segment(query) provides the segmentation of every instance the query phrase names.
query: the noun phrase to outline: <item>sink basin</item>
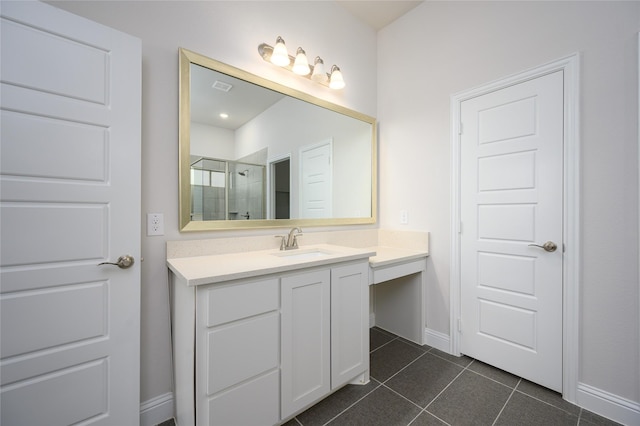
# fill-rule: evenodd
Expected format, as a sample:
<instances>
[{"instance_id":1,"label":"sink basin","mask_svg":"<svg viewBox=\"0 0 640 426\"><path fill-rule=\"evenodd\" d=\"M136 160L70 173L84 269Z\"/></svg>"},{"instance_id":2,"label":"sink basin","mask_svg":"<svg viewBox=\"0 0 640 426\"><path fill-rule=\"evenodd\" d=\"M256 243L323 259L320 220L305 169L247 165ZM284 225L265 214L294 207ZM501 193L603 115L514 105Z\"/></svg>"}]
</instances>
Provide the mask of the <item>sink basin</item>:
<instances>
[{"instance_id":1,"label":"sink basin","mask_svg":"<svg viewBox=\"0 0 640 426\"><path fill-rule=\"evenodd\" d=\"M330 252L325 250L314 248L309 249L296 249L288 251L282 251L271 254L274 256L295 260L301 260L319 258L334 254Z\"/></svg>"}]
</instances>

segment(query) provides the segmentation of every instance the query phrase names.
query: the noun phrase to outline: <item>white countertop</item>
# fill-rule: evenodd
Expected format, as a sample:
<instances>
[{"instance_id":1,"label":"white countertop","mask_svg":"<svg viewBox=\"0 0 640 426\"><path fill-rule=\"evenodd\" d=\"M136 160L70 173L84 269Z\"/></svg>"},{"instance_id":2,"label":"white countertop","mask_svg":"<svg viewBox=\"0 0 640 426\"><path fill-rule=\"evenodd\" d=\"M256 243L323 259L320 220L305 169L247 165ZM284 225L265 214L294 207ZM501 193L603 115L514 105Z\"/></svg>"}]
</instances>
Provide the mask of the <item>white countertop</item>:
<instances>
[{"instance_id":1,"label":"white countertop","mask_svg":"<svg viewBox=\"0 0 640 426\"><path fill-rule=\"evenodd\" d=\"M354 248L325 244L320 244L289 251L268 250L201 256L168 259L167 264L171 271L183 280L189 286L194 286L252 277L267 274L283 272L310 267L319 266L371 257L377 254L374 249L368 248ZM295 257L315 250L329 253L318 257ZM286 257L289 253L293 257Z\"/></svg>"},{"instance_id":2,"label":"white countertop","mask_svg":"<svg viewBox=\"0 0 640 426\"><path fill-rule=\"evenodd\" d=\"M382 267L401 262L405 262L422 258L429 256L428 250L418 250L381 246L369 247L369 250L377 253L368 259L371 267L372 268Z\"/></svg>"}]
</instances>

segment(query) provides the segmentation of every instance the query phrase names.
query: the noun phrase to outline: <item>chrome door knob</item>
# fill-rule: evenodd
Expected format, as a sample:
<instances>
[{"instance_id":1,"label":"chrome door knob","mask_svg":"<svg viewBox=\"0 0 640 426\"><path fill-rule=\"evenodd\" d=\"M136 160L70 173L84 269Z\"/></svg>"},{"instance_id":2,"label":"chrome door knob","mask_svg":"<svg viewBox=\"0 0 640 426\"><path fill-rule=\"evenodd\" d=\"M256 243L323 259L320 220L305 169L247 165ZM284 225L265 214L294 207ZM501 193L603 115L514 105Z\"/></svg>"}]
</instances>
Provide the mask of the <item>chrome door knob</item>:
<instances>
[{"instance_id":1,"label":"chrome door knob","mask_svg":"<svg viewBox=\"0 0 640 426\"><path fill-rule=\"evenodd\" d=\"M124 255L119 257L117 261L115 263L111 262L103 262L98 264L98 266L103 265L113 265L117 266L122 269L126 269L130 267L134 264L134 259L132 256L128 255Z\"/></svg>"},{"instance_id":2,"label":"chrome door knob","mask_svg":"<svg viewBox=\"0 0 640 426\"><path fill-rule=\"evenodd\" d=\"M548 241L543 244L544 245L532 244L527 245L541 248L548 252L552 252L556 251L557 247L557 246L554 242L550 241Z\"/></svg>"}]
</instances>

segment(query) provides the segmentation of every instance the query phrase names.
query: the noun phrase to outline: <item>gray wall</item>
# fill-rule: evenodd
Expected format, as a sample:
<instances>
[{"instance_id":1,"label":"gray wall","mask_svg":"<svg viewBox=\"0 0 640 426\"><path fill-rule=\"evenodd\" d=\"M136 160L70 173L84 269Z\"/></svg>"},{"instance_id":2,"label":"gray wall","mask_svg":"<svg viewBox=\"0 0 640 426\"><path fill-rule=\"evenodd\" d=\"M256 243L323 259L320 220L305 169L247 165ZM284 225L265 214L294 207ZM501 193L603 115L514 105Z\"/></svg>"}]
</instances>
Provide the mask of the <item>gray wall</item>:
<instances>
[{"instance_id":1,"label":"gray wall","mask_svg":"<svg viewBox=\"0 0 640 426\"><path fill-rule=\"evenodd\" d=\"M632 401L640 401L640 367L638 269L638 54L637 33L640 29L640 2L426 2L378 33L378 118L380 122L380 215L382 228L399 228L399 210L406 209L410 216L409 228L431 231L431 255L428 268L427 327L449 335L450 200L450 95L580 52L580 115L582 186L581 194L582 278L580 285L580 366L578 381Z\"/></svg>"}]
</instances>

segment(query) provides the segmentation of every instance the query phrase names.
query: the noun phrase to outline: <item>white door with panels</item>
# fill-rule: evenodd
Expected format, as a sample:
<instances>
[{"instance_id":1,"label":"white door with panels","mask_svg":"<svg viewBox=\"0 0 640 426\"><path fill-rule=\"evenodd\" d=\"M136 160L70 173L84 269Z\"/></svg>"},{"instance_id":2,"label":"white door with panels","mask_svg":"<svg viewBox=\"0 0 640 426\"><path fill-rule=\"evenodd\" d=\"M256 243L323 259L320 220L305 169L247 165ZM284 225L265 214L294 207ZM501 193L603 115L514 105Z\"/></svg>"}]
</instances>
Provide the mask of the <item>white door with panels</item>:
<instances>
[{"instance_id":1,"label":"white door with panels","mask_svg":"<svg viewBox=\"0 0 640 426\"><path fill-rule=\"evenodd\" d=\"M332 217L332 199L333 195L332 186L332 138L321 143L303 147L300 151L300 218L328 218Z\"/></svg>"},{"instance_id":2,"label":"white door with panels","mask_svg":"<svg viewBox=\"0 0 640 426\"><path fill-rule=\"evenodd\" d=\"M141 43L135 38L39 2L1 2L1 155L0 186L1 194L0 317L1 425L66 425L71 424L130 425L139 423L140 243L140 205Z\"/></svg>"},{"instance_id":3,"label":"white door with panels","mask_svg":"<svg viewBox=\"0 0 640 426\"><path fill-rule=\"evenodd\" d=\"M562 391L563 263L563 71L558 71L461 102L460 177L460 352L557 391Z\"/></svg>"}]
</instances>

